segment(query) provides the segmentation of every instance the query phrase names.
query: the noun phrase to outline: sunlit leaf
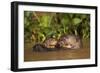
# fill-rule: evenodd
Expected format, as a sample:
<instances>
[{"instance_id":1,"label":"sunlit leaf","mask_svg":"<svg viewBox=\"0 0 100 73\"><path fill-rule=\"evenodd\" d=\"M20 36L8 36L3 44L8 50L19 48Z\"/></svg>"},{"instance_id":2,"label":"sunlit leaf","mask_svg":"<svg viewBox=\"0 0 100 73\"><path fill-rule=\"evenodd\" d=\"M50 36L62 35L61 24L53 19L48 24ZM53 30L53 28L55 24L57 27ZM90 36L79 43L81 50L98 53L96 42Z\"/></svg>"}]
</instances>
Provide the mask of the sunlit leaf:
<instances>
[{"instance_id":1,"label":"sunlit leaf","mask_svg":"<svg viewBox=\"0 0 100 73\"><path fill-rule=\"evenodd\" d=\"M45 27L49 27L50 25L49 26L50 16L45 15L41 17L40 20L40 26Z\"/></svg>"},{"instance_id":2,"label":"sunlit leaf","mask_svg":"<svg viewBox=\"0 0 100 73\"><path fill-rule=\"evenodd\" d=\"M82 20L79 18L74 18L73 20L73 24L79 24Z\"/></svg>"}]
</instances>

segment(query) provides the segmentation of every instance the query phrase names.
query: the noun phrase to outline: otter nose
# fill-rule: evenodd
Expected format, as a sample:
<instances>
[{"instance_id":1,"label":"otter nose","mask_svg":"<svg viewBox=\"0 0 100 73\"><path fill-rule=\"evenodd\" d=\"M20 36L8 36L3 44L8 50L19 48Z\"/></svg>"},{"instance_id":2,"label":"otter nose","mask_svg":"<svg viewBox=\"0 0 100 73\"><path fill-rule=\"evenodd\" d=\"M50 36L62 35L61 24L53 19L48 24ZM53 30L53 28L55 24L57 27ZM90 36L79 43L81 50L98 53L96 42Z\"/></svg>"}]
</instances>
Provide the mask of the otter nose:
<instances>
[{"instance_id":1,"label":"otter nose","mask_svg":"<svg viewBox=\"0 0 100 73\"><path fill-rule=\"evenodd\" d=\"M62 46L60 44L55 44L57 45L54 47L59 48Z\"/></svg>"}]
</instances>

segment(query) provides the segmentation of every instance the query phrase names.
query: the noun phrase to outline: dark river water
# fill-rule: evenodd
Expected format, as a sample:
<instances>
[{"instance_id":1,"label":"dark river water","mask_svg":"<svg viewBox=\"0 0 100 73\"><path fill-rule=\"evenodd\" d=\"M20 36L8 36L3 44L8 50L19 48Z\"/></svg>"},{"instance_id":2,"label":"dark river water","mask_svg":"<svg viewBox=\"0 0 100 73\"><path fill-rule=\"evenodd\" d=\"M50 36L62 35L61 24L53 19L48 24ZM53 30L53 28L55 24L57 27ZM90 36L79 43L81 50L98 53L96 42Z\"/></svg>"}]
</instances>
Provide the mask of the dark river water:
<instances>
[{"instance_id":1,"label":"dark river water","mask_svg":"<svg viewBox=\"0 0 100 73\"><path fill-rule=\"evenodd\" d=\"M90 44L89 40L83 40L83 47L79 49L71 49L63 50L55 51L41 52L33 52L32 49L32 44L26 44L26 46L24 50L24 61L40 61L53 60L64 60L77 59L85 59L90 58Z\"/></svg>"}]
</instances>

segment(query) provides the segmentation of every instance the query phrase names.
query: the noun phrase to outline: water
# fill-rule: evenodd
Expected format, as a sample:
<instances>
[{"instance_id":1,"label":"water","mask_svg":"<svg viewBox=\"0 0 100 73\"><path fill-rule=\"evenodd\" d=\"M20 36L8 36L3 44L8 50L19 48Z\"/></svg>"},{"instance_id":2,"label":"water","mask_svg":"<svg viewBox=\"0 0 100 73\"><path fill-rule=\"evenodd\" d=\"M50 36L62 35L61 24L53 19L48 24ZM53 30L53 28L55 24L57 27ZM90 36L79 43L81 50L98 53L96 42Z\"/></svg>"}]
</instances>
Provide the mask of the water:
<instances>
[{"instance_id":1,"label":"water","mask_svg":"<svg viewBox=\"0 0 100 73\"><path fill-rule=\"evenodd\" d=\"M79 49L71 49L63 50L55 51L41 52L33 52L32 49L32 45L33 47L32 43L29 43L25 44L24 55L24 61L40 61L55 60L64 60L79 59L85 59L90 58L90 41L88 40L83 40L83 47Z\"/></svg>"}]
</instances>

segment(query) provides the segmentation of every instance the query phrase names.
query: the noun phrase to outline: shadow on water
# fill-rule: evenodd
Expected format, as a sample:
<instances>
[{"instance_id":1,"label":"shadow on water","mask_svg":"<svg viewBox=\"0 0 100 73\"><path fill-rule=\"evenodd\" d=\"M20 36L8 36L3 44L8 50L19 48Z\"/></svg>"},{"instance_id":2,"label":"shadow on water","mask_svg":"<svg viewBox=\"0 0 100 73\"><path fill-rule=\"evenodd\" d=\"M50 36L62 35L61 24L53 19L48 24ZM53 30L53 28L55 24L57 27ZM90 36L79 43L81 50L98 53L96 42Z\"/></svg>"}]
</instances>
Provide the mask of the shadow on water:
<instances>
[{"instance_id":1,"label":"shadow on water","mask_svg":"<svg viewBox=\"0 0 100 73\"><path fill-rule=\"evenodd\" d=\"M90 41L88 40L83 40L83 47L79 49L72 49L62 50L48 51L44 51L40 52L32 51L33 44L31 43L25 43L24 56L24 61L37 61L52 60L63 60L78 59L85 59L90 58Z\"/></svg>"}]
</instances>

